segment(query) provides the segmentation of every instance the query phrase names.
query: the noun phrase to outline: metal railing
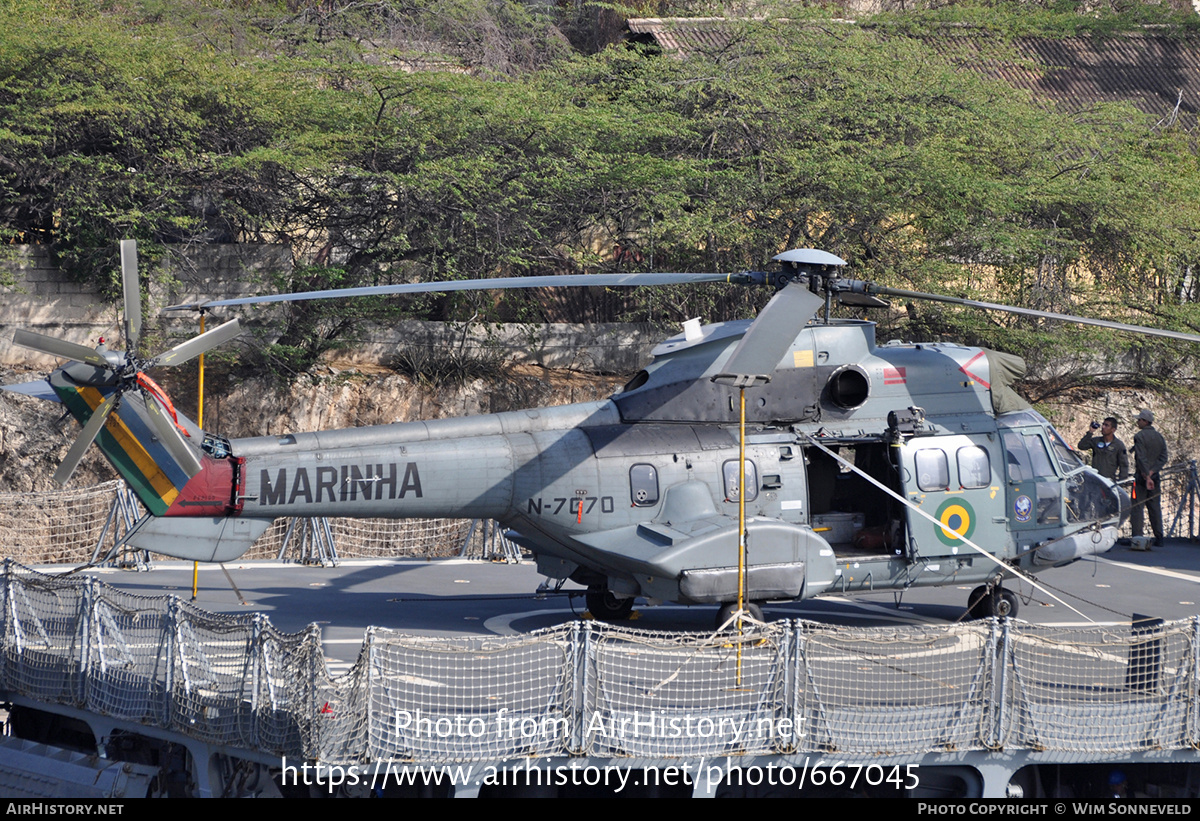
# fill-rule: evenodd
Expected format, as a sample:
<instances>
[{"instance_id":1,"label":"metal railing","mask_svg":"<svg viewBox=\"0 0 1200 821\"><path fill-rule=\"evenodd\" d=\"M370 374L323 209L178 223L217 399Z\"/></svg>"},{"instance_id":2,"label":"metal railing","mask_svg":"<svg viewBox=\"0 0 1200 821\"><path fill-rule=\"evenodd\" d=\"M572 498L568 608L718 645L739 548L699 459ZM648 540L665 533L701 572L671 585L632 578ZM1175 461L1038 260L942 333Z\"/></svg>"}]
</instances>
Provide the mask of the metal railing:
<instances>
[{"instance_id":1,"label":"metal railing","mask_svg":"<svg viewBox=\"0 0 1200 821\"><path fill-rule=\"evenodd\" d=\"M328 675L317 626L298 634L280 634L263 615L218 616L171 597L135 597L91 579L47 577L8 562L0 586L4 613L0 698L21 696L167 729L209 742L327 763L502 761L533 756L599 756L663 760L719 756L829 752L866 756L1009 748L1104 753L1200 748L1200 616L1182 622L1070 628L1038 626L994 620L959 625L867 628L834 627L795 620L760 626L741 635L654 633L580 621L518 637L423 638L371 627L352 671L336 679Z\"/></svg>"}]
</instances>

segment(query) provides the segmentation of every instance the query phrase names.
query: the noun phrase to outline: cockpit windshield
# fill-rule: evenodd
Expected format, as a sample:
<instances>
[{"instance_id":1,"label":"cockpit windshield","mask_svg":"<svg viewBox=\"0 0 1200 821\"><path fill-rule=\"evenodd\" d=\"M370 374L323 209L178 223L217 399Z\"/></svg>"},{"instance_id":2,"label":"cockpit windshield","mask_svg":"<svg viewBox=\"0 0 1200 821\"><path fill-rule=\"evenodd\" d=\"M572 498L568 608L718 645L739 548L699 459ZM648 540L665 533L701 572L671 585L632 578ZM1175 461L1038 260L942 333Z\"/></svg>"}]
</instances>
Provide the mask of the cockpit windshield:
<instances>
[{"instance_id":1,"label":"cockpit windshield","mask_svg":"<svg viewBox=\"0 0 1200 821\"><path fill-rule=\"evenodd\" d=\"M1039 413L1031 409L1027 409L1003 414L997 417L997 424L1002 428L1016 428L1030 426L1036 426L1043 429L1049 438L1053 450L1064 473L1069 473L1085 465L1080 458L1067 444L1059 432Z\"/></svg>"},{"instance_id":2,"label":"cockpit windshield","mask_svg":"<svg viewBox=\"0 0 1200 821\"><path fill-rule=\"evenodd\" d=\"M1068 446L1061 435L1053 426L1049 426L1048 431L1050 435L1054 451L1062 468L1068 473L1085 465L1077 453Z\"/></svg>"},{"instance_id":3,"label":"cockpit windshield","mask_svg":"<svg viewBox=\"0 0 1200 821\"><path fill-rule=\"evenodd\" d=\"M1014 428L1035 425L1041 427L1050 427L1049 422L1039 413L1031 409L1026 409L998 415L996 419L998 426L1005 428Z\"/></svg>"}]
</instances>

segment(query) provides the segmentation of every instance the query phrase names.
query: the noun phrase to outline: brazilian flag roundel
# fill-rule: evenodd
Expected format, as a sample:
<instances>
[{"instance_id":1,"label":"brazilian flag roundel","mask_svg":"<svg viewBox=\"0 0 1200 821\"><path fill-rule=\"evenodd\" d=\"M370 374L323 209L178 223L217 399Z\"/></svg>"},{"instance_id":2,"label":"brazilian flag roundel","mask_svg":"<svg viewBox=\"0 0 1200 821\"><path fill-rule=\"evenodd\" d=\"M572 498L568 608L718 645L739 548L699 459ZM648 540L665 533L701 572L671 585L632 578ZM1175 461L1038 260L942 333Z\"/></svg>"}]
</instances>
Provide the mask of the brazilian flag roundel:
<instances>
[{"instance_id":1,"label":"brazilian flag roundel","mask_svg":"<svg viewBox=\"0 0 1200 821\"><path fill-rule=\"evenodd\" d=\"M945 545L956 546L962 545L962 541L956 537L955 533L969 539L975 530L975 513L969 502L960 498L951 498L943 502L936 511L935 516L942 526L935 529L938 537Z\"/></svg>"}]
</instances>

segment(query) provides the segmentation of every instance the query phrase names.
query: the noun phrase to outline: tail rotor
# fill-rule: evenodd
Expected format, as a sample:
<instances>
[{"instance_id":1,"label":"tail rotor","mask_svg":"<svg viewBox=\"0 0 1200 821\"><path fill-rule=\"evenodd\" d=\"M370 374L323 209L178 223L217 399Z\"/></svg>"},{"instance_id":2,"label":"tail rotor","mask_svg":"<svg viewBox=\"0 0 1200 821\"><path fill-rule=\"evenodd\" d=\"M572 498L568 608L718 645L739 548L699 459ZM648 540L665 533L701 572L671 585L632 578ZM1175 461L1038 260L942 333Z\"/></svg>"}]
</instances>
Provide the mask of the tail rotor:
<instances>
[{"instance_id":1,"label":"tail rotor","mask_svg":"<svg viewBox=\"0 0 1200 821\"><path fill-rule=\"evenodd\" d=\"M125 352L106 351L102 345L96 349L21 329L14 334L13 344L83 365L67 365L61 371L64 381L79 389L96 389L104 399L93 405L80 435L72 445L54 475L55 483L66 485L88 449L120 407L124 393L135 391L145 405L145 420L157 439L189 479L202 469L198 446L189 443L187 434L176 420L173 407L166 395L143 371L153 367L176 367L238 336L242 330L235 319L149 358L141 358L137 352L142 328L140 283L138 278L136 241L123 239L120 243L124 309Z\"/></svg>"}]
</instances>

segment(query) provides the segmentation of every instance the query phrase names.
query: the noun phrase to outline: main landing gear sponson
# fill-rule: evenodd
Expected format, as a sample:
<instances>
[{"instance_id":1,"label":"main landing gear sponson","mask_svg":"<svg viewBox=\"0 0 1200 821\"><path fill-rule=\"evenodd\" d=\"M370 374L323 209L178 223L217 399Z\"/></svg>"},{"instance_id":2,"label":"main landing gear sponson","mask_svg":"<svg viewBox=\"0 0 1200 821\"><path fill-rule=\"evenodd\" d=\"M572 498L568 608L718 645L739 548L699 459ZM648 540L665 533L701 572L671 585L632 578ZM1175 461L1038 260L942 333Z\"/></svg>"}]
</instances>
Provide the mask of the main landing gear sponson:
<instances>
[{"instance_id":1,"label":"main landing gear sponson","mask_svg":"<svg viewBox=\"0 0 1200 821\"><path fill-rule=\"evenodd\" d=\"M588 610L595 619L602 621L618 621L627 619L631 614L634 603L634 597L619 598L606 588L599 586L589 586L586 595L586 603Z\"/></svg>"},{"instance_id":2,"label":"main landing gear sponson","mask_svg":"<svg viewBox=\"0 0 1200 821\"><path fill-rule=\"evenodd\" d=\"M1015 617L1018 611L1019 601L1015 593L998 586L990 590L986 584L974 589L968 597L968 617L972 619L979 619L995 616L1000 618Z\"/></svg>"}]
</instances>

